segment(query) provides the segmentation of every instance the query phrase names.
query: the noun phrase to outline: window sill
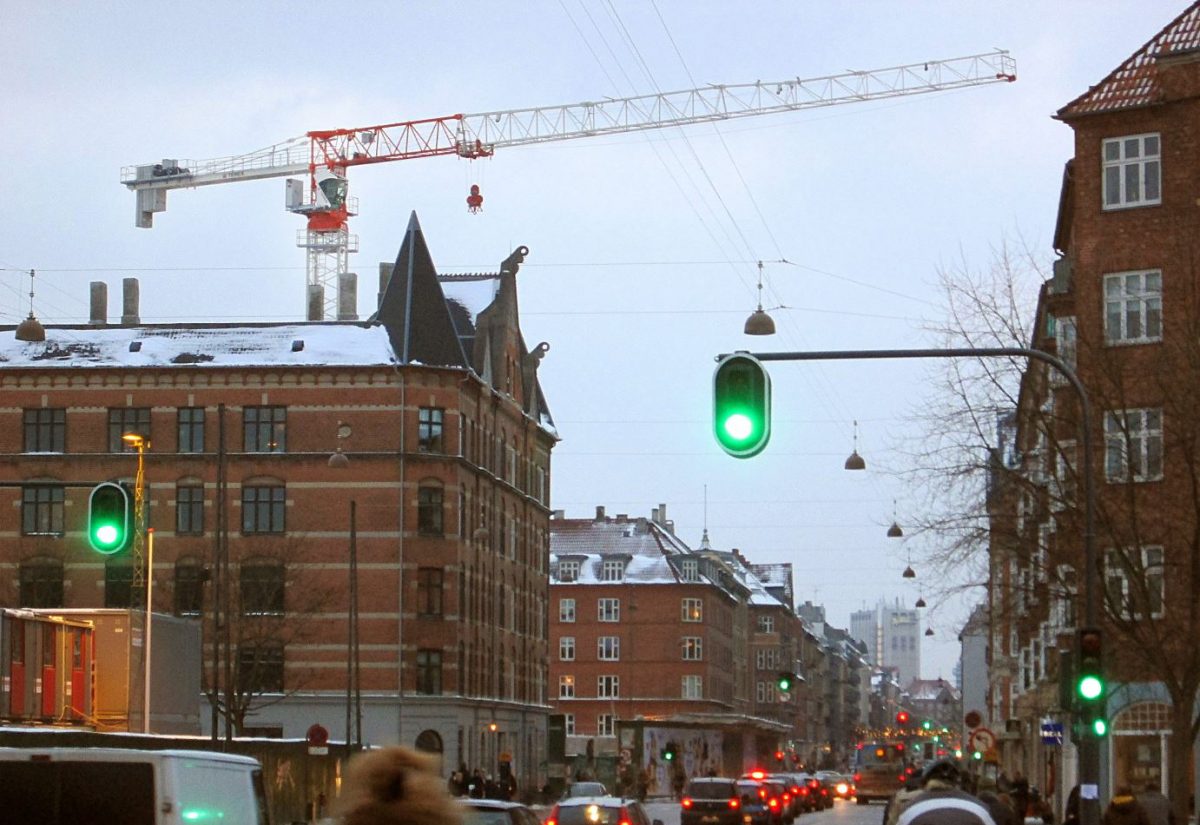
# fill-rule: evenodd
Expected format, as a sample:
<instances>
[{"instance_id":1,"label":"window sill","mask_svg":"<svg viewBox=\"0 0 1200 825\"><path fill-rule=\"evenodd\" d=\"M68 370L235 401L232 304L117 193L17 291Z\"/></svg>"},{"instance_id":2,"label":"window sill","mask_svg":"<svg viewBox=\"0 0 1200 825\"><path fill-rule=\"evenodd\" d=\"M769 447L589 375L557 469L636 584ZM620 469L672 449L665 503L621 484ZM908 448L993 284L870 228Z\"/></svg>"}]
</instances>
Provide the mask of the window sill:
<instances>
[{"instance_id":1,"label":"window sill","mask_svg":"<svg viewBox=\"0 0 1200 825\"><path fill-rule=\"evenodd\" d=\"M1102 212L1120 212L1134 209L1161 206L1163 201L1160 199L1127 203L1113 204L1102 204Z\"/></svg>"},{"instance_id":2,"label":"window sill","mask_svg":"<svg viewBox=\"0 0 1200 825\"><path fill-rule=\"evenodd\" d=\"M1113 339L1105 338L1105 346L1113 347L1132 346L1161 343L1163 339L1161 335L1156 337L1130 338Z\"/></svg>"}]
</instances>

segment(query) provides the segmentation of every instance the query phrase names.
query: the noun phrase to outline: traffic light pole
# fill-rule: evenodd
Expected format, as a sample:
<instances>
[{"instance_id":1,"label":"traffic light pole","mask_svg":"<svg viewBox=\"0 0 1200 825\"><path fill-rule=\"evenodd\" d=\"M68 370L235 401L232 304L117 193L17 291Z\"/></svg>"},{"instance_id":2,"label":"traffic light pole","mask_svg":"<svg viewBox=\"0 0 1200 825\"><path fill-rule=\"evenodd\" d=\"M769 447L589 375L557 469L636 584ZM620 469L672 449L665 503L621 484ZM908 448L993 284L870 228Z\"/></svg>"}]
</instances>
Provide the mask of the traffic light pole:
<instances>
[{"instance_id":1,"label":"traffic light pole","mask_svg":"<svg viewBox=\"0 0 1200 825\"><path fill-rule=\"evenodd\" d=\"M1049 365L1064 377L1073 389L1080 404L1083 454L1083 473L1085 492L1085 517L1083 541L1085 574L1084 579L1084 609L1086 625L1097 627L1098 617L1097 597L1100 592L1100 580L1095 550L1095 485L1092 444L1092 414L1086 391L1073 369L1057 357L1036 349L1019 347L992 347L988 348L942 348L750 353L761 362L776 361L879 360L1021 357L1037 360ZM1078 777L1080 785L1080 825L1098 825L1100 818L1099 793L1099 741L1089 733L1078 742Z\"/></svg>"}]
</instances>

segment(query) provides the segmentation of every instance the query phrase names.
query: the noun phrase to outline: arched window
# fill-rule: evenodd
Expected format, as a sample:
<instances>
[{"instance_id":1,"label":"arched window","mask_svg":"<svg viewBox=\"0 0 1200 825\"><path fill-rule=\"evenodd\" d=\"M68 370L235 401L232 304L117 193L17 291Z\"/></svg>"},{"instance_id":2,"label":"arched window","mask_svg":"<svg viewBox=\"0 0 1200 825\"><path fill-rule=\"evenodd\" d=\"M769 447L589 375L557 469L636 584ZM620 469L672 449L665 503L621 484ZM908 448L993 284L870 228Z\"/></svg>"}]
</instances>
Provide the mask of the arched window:
<instances>
[{"instance_id":1,"label":"arched window","mask_svg":"<svg viewBox=\"0 0 1200 825\"><path fill-rule=\"evenodd\" d=\"M441 754L443 751L443 742L441 736L435 731L431 729L426 729L419 734L415 741L415 745L416 749L424 752Z\"/></svg>"},{"instance_id":2,"label":"arched window","mask_svg":"<svg viewBox=\"0 0 1200 825\"><path fill-rule=\"evenodd\" d=\"M124 608L139 607L143 605L144 590L138 587L136 594L133 586L134 574L134 565L127 559L108 559L105 564L105 575L104 604L106 608Z\"/></svg>"}]
</instances>

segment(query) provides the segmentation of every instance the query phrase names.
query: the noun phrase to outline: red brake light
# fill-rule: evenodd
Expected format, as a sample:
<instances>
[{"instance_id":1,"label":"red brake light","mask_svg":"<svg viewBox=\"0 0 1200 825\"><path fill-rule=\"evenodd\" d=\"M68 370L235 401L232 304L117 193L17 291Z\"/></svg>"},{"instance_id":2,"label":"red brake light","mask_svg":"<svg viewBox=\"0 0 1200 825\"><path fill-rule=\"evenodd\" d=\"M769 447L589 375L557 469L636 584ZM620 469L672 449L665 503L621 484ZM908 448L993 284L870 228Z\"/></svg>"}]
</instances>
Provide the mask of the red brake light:
<instances>
[{"instance_id":1,"label":"red brake light","mask_svg":"<svg viewBox=\"0 0 1200 825\"><path fill-rule=\"evenodd\" d=\"M738 798L734 797L729 799L728 804L731 809L737 810L740 806L740 802Z\"/></svg>"},{"instance_id":2,"label":"red brake light","mask_svg":"<svg viewBox=\"0 0 1200 825\"><path fill-rule=\"evenodd\" d=\"M802 796L807 796L809 791L807 787L799 789L799 794Z\"/></svg>"},{"instance_id":3,"label":"red brake light","mask_svg":"<svg viewBox=\"0 0 1200 825\"><path fill-rule=\"evenodd\" d=\"M618 825L632 825L628 812L626 808L622 807L619 813L619 820Z\"/></svg>"},{"instance_id":4,"label":"red brake light","mask_svg":"<svg viewBox=\"0 0 1200 825\"><path fill-rule=\"evenodd\" d=\"M772 797L768 802L768 806L773 809L779 807L779 801L777 797Z\"/></svg>"},{"instance_id":5,"label":"red brake light","mask_svg":"<svg viewBox=\"0 0 1200 825\"><path fill-rule=\"evenodd\" d=\"M766 799L767 795L766 789L760 788L758 793L761 799Z\"/></svg>"},{"instance_id":6,"label":"red brake light","mask_svg":"<svg viewBox=\"0 0 1200 825\"><path fill-rule=\"evenodd\" d=\"M855 773L853 777L853 778L856 783L860 781L861 777L861 773Z\"/></svg>"},{"instance_id":7,"label":"red brake light","mask_svg":"<svg viewBox=\"0 0 1200 825\"><path fill-rule=\"evenodd\" d=\"M898 751L903 751L905 750L905 746L903 743L899 743L895 745L895 749Z\"/></svg>"},{"instance_id":8,"label":"red brake light","mask_svg":"<svg viewBox=\"0 0 1200 825\"><path fill-rule=\"evenodd\" d=\"M682 807L686 809L693 807L693 800L688 797L684 797L681 802Z\"/></svg>"},{"instance_id":9,"label":"red brake light","mask_svg":"<svg viewBox=\"0 0 1200 825\"><path fill-rule=\"evenodd\" d=\"M766 775L764 771L760 770L755 770L751 772L751 777L756 780L760 780L764 779Z\"/></svg>"},{"instance_id":10,"label":"red brake light","mask_svg":"<svg viewBox=\"0 0 1200 825\"><path fill-rule=\"evenodd\" d=\"M905 774L901 774L898 778L899 782L904 783L906 780L906 776Z\"/></svg>"}]
</instances>

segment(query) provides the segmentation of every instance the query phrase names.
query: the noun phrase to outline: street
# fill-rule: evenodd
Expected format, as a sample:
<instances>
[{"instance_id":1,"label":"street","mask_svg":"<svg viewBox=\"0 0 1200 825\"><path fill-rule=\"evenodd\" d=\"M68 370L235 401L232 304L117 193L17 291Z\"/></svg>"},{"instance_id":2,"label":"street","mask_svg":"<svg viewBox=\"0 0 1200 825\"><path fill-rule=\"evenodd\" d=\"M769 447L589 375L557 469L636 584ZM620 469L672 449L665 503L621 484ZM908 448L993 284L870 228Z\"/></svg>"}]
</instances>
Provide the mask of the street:
<instances>
[{"instance_id":1,"label":"street","mask_svg":"<svg viewBox=\"0 0 1200 825\"><path fill-rule=\"evenodd\" d=\"M818 813L806 813L797 818L792 825L880 825L883 816L884 806L881 802L868 805L859 805L852 801L837 801L832 808ZM662 825L680 825L680 811L678 802L662 801L648 801L645 806L651 820L661 820Z\"/></svg>"}]
</instances>

